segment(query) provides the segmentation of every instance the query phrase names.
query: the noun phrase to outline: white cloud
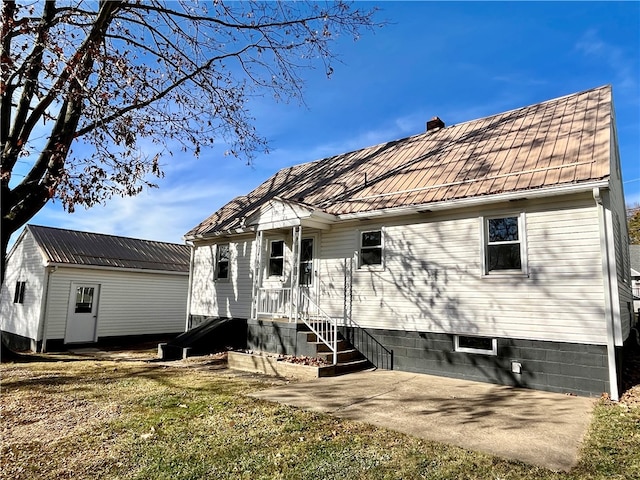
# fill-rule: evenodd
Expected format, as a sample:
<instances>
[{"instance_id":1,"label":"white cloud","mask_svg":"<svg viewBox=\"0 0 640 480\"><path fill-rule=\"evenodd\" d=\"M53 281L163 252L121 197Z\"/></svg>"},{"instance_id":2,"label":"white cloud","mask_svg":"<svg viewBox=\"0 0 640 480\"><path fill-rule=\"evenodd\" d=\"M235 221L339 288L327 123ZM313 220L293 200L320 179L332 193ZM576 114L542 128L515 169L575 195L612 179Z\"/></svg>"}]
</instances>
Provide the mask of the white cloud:
<instances>
[{"instance_id":1,"label":"white cloud","mask_svg":"<svg viewBox=\"0 0 640 480\"><path fill-rule=\"evenodd\" d=\"M624 49L615 45L608 43L601 38L596 30L592 29L584 33L579 41L575 45L576 50L580 52L586 57L590 57L607 66L615 72L617 87L627 89L635 89L638 82L637 73L634 69L638 63L637 59L631 58L626 54Z\"/></svg>"},{"instance_id":2,"label":"white cloud","mask_svg":"<svg viewBox=\"0 0 640 480\"><path fill-rule=\"evenodd\" d=\"M203 180L195 183L182 183L171 186L148 190L135 197L114 197L103 206L99 205L89 209L77 209L75 213L70 214L62 210L58 203L49 205L30 222L71 229L181 243L183 235L189 230L232 198L240 194L246 193L241 185L232 185L226 182L215 182Z\"/></svg>"}]
</instances>

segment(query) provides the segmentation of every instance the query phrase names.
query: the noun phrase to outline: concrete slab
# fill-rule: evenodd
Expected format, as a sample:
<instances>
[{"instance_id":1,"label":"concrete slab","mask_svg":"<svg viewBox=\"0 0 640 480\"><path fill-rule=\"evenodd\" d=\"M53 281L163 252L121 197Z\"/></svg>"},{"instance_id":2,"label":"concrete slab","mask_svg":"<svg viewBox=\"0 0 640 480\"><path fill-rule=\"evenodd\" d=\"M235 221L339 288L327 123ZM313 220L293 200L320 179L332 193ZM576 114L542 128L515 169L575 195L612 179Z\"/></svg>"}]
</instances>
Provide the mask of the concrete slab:
<instances>
[{"instance_id":1,"label":"concrete slab","mask_svg":"<svg viewBox=\"0 0 640 480\"><path fill-rule=\"evenodd\" d=\"M279 386L254 393L252 397L331 414L344 418L368 423L429 440L456 445L467 449L496 455L559 471L568 471L576 464L580 445L590 421L595 400L587 398L405 372L378 370Z\"/></svg>"}]
</instances>

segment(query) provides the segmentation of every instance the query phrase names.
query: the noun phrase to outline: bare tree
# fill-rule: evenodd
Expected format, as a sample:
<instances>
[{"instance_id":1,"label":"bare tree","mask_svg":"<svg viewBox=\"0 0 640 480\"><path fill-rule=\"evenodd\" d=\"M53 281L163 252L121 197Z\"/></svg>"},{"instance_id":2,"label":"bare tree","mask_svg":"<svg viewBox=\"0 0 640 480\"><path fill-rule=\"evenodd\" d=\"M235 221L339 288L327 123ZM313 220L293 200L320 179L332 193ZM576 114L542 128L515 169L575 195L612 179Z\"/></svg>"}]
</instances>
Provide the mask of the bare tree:
<instances>
[{"instance_id":1,"label":"bare tree","mask_svg":"<svg viewBox=\"0 0 640 480\"><path fill-rule=\"evenodd\" d=\"M2 279L9 237L54 197L70 212L78 205L89 207L116 195L134 195L163 175L159 159L176 147L195 154L215 143L224 143L228 154L250 162L254 153L267 149L266 141L255 131L247 103L251 96L268 93L278 100L302 99L301 69L319 66L330 76L335 57L330 48L338 36L359 37L361 31L380 25L373 21L374 11L363 11L341 1L324 3L308 1L280 2L214 0L209 2L145 0L91 1L53 0L42 3L28 0L23 2L5 1L2 6L1 45L2 82L0 92ZM141 146L141 139L151 140L154 152L145 151Z\"/></svg>"},{"instance_id":2,"label":"bare tree","mask_svg":"<svg viewBox=\"0 0 640 480\"><path fill-rule=\"evenodd\" d=\"M640 203L636 202L634 204L626 206L626 212L628 227L629 239L629 243L633 245L640 245Z\"/></svg>"}]
</instances>

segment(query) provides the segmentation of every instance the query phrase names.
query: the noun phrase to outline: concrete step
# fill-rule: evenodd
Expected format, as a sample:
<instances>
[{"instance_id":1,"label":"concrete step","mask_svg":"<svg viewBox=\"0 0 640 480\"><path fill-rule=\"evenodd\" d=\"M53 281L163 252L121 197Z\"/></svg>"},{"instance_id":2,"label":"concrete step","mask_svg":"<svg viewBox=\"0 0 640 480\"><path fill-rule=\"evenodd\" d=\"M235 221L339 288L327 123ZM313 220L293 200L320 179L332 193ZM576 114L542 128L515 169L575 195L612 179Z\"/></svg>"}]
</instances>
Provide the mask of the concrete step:
<instances>
[{"instance_id":1,"label":"concrete step","mask_svg":"<svg viewBox=\"0 0 640 480\"><path fill-rule=\"evenodd\" d=\"M341 375L361 371L371 368L372 365L367 359L363 358L359 360L354 360L346 362L335 364L335 375Z\"/></svg>"},{"instance_id":2,"label":"concrete step","mask_svg":"<svg viewBox=\"0 0 640 480\"><path fill-rule=\"evenodd\" d=\"M348 362L354 360L359 360L363 358L362 354L358 350L351 348L352 349L340 350L338 351L337 358L338 363ZM329 351L330 352L317 352L316 358L329 362L333 362L333 353Z\"/></svg>"},{"instance_id":3,"label":"concrete step","mask_svg":"<svg viewBox=\"0 0 640 480\"><path fill-rule=\"evenodd\" d=\"M319 353L331 352L329 346L322 342L307 342L316 347L316 352ZM352 348L346 341L342 340L338 340L337 345L337 350L339 351L346 350Z\"/></svg>"}]
</instances>

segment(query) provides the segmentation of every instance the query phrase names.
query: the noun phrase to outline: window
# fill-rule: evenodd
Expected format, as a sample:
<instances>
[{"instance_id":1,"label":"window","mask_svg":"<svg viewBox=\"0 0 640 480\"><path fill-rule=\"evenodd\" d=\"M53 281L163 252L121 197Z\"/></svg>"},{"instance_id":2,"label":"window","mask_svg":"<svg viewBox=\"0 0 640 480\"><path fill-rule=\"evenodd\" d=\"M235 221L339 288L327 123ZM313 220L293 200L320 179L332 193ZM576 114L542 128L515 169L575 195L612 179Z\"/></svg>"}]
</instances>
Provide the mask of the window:
<instances>
[{"instance_id":1,"label":"window","mask_svg":"<svg viewBox=\"0 0 640 480\"><path fill-rule=\"evenodd\" d=\"M269 276L283 276L284 260L284 241L279 240L277 241L271 241L270 245L269 264Z\"/></svg>"},{"instance_id":2,"label":"window","mask_svg":"<svg viewBox=\"0 0 640 480\"><path fill-rule=\"evenodd\" d=\"M93 287L77 287L76 296L75 313L91 313L93 305L94 289Z\"/></svg>"},{"instance_id":3,"label":"window","mask_svg":"<svg viewBox=\"0 0 640 480\"><path fill-rule=\"evenodd\" d=\"M25 291L26 283L25 281L17 281L16 283L14 295L14 299L13 303L23 304L24 302L24 295Z\"/></svg>"},{"instance_id":4,"label":"window","mask_svg":"<svg viewBox=\"0 0 640 480\"><path fill-rule=\"evenodd\" d=\"M454 350L457 352L461 352L482 354L491 355L497 355L497 340L494 338L471 336L466 336L456 335L454 338Z\"/></svg>"},{"instance_id":5,"label":"window","mask_svg":"<svg viewBox=\"0 0 640 480\"><path fill-rule=\"evenodd\" d=\"M374 231L369 231L361 232L360 237L360 245L359 266L369 266L382 265L382 230L376 230Z\"/></svg>"},{"instance_id":6,"label":"window","mask_svg":"<svg viewBox=\"0 0 640 480\"><path fill-rule=\"evenodd\" d=\"M217 246L216 253L216 279L229 279L229 267L230 255L229 244L221 244Z\"/></svg>"},{"instance_id":7,"label":"window","mask_svg":"<svg viewBox=\"0 0 640 480\"><path fill-rule=\"evenodd\" d=\"M525 271L523 258L521 216L510 216L506 217L497 217L485 219L485 253L484 251L485 273L487 274L500 271L511 272L515 271L524 273Z\"/></svg>"}]
</instances>

